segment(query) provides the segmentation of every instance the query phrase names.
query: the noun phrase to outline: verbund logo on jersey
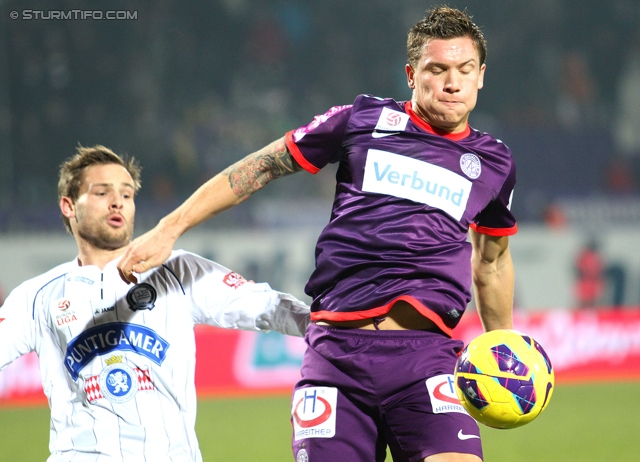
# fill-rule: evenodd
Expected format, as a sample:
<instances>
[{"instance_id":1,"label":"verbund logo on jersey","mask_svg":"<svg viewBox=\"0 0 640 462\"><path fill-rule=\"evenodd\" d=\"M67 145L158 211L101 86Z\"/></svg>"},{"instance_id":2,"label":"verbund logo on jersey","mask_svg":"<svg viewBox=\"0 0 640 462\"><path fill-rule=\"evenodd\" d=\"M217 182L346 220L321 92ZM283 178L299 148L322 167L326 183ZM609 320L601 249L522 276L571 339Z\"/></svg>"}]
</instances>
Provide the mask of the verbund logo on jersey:
<instances>
[{"instance_id":1,"label":"verbund logo on jersey","mask_svg":"<svg viewBox=\"0 0 640 462\"><path fill-rule=\"evenodd\" d=\"M447 169L415 159L400 155L372 149L368 151L363 182L363 191L384 194L407 199L426 204L444 211L459 221L464 213L468 200L472 185L471 181Z\"/></svg>"},{"instance_id":2,"label":"verbund logo on jersey","mask_svg":"<svg viewBox=\"0 0 640 462\"><path fill-rule=\"evenodd\" d=\"M157 364L162 364L165 358L169 343L152 330L144 326L133 324L116 322L102 325L86 330L67 344L65 360L65 365L74 380L78 378L80 370L95 357L117 350L132 351L148 358Z\"/></svg>"}]
</instances>

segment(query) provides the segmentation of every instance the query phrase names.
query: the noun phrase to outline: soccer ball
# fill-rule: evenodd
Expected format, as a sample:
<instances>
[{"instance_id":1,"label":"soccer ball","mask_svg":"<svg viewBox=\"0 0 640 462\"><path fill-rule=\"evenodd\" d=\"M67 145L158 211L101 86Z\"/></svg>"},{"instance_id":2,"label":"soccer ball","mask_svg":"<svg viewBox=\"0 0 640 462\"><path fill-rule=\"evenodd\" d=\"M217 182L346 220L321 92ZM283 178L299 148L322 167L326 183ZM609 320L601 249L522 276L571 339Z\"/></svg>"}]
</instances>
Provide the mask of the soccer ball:
<instances>
[{"instance_id":1,"label":"soccer ball","mask_svg":"<svg viewBox=\"0 0 640 462\"><path fill-rule=\"evenodd\" d=\"M503 329L490 331L475 338L463 349L457 362L454 375L457 395L462 405L472 417L482 424L495 428L506 429L522 426L532 421L545 409L551 398L554 386L554 372L548 356L540 344L530 337L514 330Z\"/></svg>"}]
</instances>

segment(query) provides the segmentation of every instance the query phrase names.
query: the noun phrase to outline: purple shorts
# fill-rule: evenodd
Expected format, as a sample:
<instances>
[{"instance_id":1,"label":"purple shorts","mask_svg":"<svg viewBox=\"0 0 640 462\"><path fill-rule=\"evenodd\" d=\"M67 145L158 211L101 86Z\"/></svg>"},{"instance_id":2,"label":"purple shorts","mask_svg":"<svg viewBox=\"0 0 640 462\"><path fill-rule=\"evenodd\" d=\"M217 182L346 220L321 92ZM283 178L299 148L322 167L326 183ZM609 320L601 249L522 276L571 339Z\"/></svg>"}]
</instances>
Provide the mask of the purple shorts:
<instances>
[{"instance_id":1,"label":"purple shorts","mask_svg":"<svg viewBox=\"0 0 640 462\"><path fill-rule=\"evenodd\" d=\"M463 346L462 342L451 339L440 333L424 331L384 331L353 329L342 329L311 324L306 335L307 348L301 370L302 379L295 386L292 400L293 452L297 462L383 462L386 457L386 446L390 448L394 461L415 462L434 454L446 452L471 453L483 458L478 424L463 409L459 403L453 387L453 373L457 355Z\"/></svg>"}]
</instances>

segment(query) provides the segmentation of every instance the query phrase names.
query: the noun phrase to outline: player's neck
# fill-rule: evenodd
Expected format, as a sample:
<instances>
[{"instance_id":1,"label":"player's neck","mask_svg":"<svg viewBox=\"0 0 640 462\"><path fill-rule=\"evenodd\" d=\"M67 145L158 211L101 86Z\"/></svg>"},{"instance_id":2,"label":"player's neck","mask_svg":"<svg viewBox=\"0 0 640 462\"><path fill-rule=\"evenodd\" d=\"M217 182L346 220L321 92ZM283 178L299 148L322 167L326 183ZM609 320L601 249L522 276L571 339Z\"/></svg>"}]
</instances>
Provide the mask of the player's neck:
<instances>
[{"instance_id":1,"label":"player's neck","mask_svg":"<svg viewBox=\"0 0 640 462\"><path fill-rule=\"evenodd\" d=\"M125 251L126 247L110 250L97 248L86 242L82 241L78 241L78 262L80 266L88 266L93 265L103 270L108 263L120 257Z\"/></svg>"},{"instance_id":2,"label":"player's neck","mask_svg":"<svg viewBox=\"0 0 640 462\"><path fill-rule=\"evenodd\" d=\"M431 121L431 117L419 108L420 107L411 100L405 103L405 110L409 115L411 119L417 126L430 133L436 134L440 136L454 140L459 140L468 136L471 130L468 124L468 115L454 127L439 126L437 122Z\"/></svg>"}]
</instances>

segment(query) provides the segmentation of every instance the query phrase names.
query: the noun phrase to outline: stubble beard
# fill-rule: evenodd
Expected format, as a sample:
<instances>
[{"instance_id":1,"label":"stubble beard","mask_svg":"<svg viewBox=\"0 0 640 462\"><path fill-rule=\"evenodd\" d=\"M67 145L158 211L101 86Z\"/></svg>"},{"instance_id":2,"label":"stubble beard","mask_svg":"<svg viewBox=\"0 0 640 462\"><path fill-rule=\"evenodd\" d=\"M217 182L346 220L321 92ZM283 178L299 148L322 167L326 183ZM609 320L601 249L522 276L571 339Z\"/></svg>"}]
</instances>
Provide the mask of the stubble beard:
<instances>
[{"instance_id":1,"label":"stubble beard","mask_svg":"<svg viewBox=\"0 0 640 462\"><path fill-rule=\"evenodd\" d=\"M133 232L133 223L118 229L114 229L107 226L100 226L94 223L93 226L81 227L77 229L78 236L96 249L105 250L117 250L124 247L130 243Z\"/></svg>"}]
</instances>

